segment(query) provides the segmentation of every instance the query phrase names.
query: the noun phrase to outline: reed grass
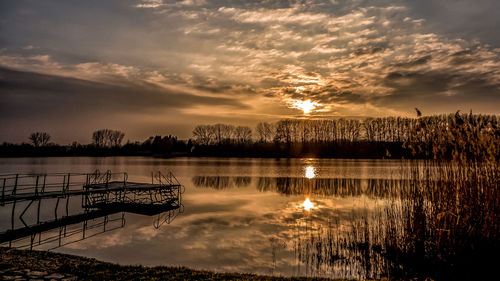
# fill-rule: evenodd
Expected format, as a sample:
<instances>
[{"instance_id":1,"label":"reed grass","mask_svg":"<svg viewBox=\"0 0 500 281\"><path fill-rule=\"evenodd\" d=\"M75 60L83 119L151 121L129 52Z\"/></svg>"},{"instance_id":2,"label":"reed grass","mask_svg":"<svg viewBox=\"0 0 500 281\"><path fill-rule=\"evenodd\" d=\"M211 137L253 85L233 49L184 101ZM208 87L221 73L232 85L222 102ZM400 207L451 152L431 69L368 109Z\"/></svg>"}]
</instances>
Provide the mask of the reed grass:
<instances>
[{"instance_id":1,"label":"reed grass","mask_svg":"<svg viewBox=\"0 0 500 281\"><path fill-rule=\"evenodd\" d=\"M497 124L481 118L476 118L472 115L462 115L458 113L453 116L448 116L434 131L422 133L426 127L426 122L419 123L408 146L421 151L431 151L434 160L420 162L412 166L409 177L413 180L409 189L402 189L402 204L393 204L387 211L388 222L385 226L385 256L390 262L388 274L397 278L416 277L431 277L437 279L464 279L486 277L494 273L496 260L491 258L499 252L499 215L500 199L498 194L500 170L499 159L499 138Z\"/></svg>"},{"instance_id":2,"label":"reed grass","mask_svg":"<svg viewBox=\"0 0 500 281\"><path fill-rule=\"evenodd\" d=\"M319 270L325 266L335 269L340 276L355 276L359 278L387 278L397 280L419 279L450 280L489 280L497 275L497 256L500 250L500 199L498 195L500 172L499 156L500 136L497 120L493 118L462 114L456 114L429 119L421 118L415 124L405 145L417 154L426 154L426 158L434 160L416 161L406 169L401 169L405 186L399 189L399 195L391 197L390 203L382 206L377 211L367 212L361 216L355 214L347 231L322 229L313 233L298 246L300 260L313 269Z\"/></svg>"}]
</instances>

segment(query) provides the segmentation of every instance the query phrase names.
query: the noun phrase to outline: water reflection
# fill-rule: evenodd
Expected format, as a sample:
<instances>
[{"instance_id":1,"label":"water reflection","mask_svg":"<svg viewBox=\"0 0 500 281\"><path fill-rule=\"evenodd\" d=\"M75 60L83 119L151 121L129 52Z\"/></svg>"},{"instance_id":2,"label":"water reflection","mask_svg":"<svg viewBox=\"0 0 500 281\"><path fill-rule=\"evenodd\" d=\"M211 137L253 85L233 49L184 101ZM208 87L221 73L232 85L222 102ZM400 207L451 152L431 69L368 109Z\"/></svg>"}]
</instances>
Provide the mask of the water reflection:
<instances>
[{"instance_id":1,"label":"water reflection","mask_svg":"<svg viewBox=\"0 0 500 281\"><path fill-rule=\"evenodd\" d=\"M219 190L228 188L231 186L229 182L233 179L231 177L215 176L197 176L192 178L192 181L195 186L200 187L206 187L215 189L219 189ZM240 183L235 181L234 184L236 186L241 186Z\"/></svg>"},{"instance_id":2,"label":"water reflection","mask_svg":"<svg viewBox=\"0 0 500 281\"><path fill-rule=\"evenodd\" d=\"M315 169L313 166L307 166L305 169L305 177L309 179L315 178L316 174Z\"/></svg>"},{"instance_id":3,"label":"water reflection","mask_svg":"<svg viewBox=\"0 0 500 281\"><path fill-rule=\"evenodd\" d=\"M183 209L182 198L183 188L170 173L166 176L160 173L151 179L152 184L145 184L127 181L127 174L120 174L122 178L117 181L113 178L118 176L109 171L103 174L97 171L90 174L30 174L0 175L0 182L2 182L0 202L0 219L0 245L4 244L14 248L24 248L43 247L47 249L53 249L84 240L92 236L120 228L125 227L125 212L150 216L157 216L153 224L156 230L165 224L170 224ZM5 223L6 213L10 213L10 226ZM117 218L111 218L117 214L122 214Z\"/></svg>"},{"instance_id":4,"label":"water reflection","mask_svg":"<svg viewBox=\"0 0 500 281\"><path fill-rule=\"evenodd\" d=\"M0 246L21 249L39 249L52 250L85 240L101 234L107 233L117 229L125 227L126 221L126 213L135 213L135 208L128 209L127 207L102 210L94 210L87 208L83 209L82 213L65 216L59 218L44 220L32 225L7 230L0 233ZM162 210L156 208L149 213L150 216L156 216L153 222L154 229L158 229L166 224L169 224L183 211L179 208L166 208ZM12 214L11 220L21 219ZM142 207L147 209L147 206Z\"/></svg>"},{"instance_id":5,"label":"water reflection","mask_svg":"<svg viewBox=\"0 0 500 281\"><path fill-rule=\"evenodd\" d=\"M305 211L309 211L314 208L314 204L311 202L309 198L305 198L307 199L300 205L304 208Z\"/></svg>"},{"instance_id":6,"label":"water reflection","mask_svg":"<svg viewBox=\"0 0 500 281\"><path fill-rule=\"evenodd\" d=\"M297 221L293 247L297 264L297 271L309 276L341 277L358 278L362 279L379 278L385 276L387 264L383 257L380 249L375 246L383 236L379 233L375 233L368 228L369 219L375 216L367 212L360 216L356 214L352 214L349 221L332 220L322 221L318 221L308 218Z\"/></svg>"},{"instance_id":7,"label":"water reflection","mask_svg":"<svg viewBox=\"0 0 500 281\"><path fill-rule=\"evenodd\" d=\"M94 220L95 231L119 226L118 230L58 248L58 252L91 257L110 262L125 264L158 265L178 265L207 270L264 274L275 274L281 276L299 275L356 278L376 277L383 275L377 249L372 247L381 236L376 231L364 229L365 223L371 224L372 217L384 217L383 209L379 207L397 200L408 181L390 175L400 166L400 162L363 160L293 159L237 159L187 158L161 159L134 157L104 158L53 158L31 161L24 159L0 159L0 171L7 172L33 171L38 172L70 170L86 172L97 168L105 170L126 171L138 181L151 181L150 170L172 170L186 187L186 192L183 196L186 212L179 216L164 213L155 218L151 227L152 218L134 214L127 214L126 226L120 227L121 212L107 217L108 224L104 226L105 217ZM10 226L9 212L0 213L0 225ZM81 225L67 226L67 234L70 229L81 229ZM70 202L69 206L79 206L80 202ZM60 229L53 229L51 233L58 234ZM25 217L34 217L28 212Z\"/></svg>"},{"instance_id":8,"label":"water reflection","mask_svg":"<svg viewBox=\"0 0 500 281\"><path fill-rule=\"evenodd\" d=\"M382 251L375 245L380 245L383 233L378 232L383 226L377 227L375 222L385 222L389 220L384 212L386 204L398 204L385 199L394 199L397 203L402 193L409 185L410 181L402 179L376 179L297 177L249 177L244 181L237 181L236 177L224 176L194 176L191 182L198 188L207 188L217 190L227 190L233 188L252 188L259 193L279 193L285 197L299 196L306 199L287 204L288 207L279 209L273 214L266 213L264 222L257 220L256 224L265 224L273 226L274 232L269 236L272 267L268 273L293 272L293 275L319 276L341 278L377 278L385 276L388 263L384 260ZM309 169L310 173L314 173L313 169Z\"/></svg>"},{"instance_id":9,"label":"water reflection","mask_svg":"<svg viewBox=\"0 0 500 281\"><path fill-rule=\"evenodd\" d=\"M411 181L406 179L366 179L344 178L313 178L291 177L240 177L218 176L193 176L192 183L199 188L208 188L220 190L234 188L241 188L253 186L259 191L264 192L277 192L284 195L308 195L312 194L326 196L357 197L363 195L375 198L398 198L410 185Z\"/></svg>"}]
</instances>

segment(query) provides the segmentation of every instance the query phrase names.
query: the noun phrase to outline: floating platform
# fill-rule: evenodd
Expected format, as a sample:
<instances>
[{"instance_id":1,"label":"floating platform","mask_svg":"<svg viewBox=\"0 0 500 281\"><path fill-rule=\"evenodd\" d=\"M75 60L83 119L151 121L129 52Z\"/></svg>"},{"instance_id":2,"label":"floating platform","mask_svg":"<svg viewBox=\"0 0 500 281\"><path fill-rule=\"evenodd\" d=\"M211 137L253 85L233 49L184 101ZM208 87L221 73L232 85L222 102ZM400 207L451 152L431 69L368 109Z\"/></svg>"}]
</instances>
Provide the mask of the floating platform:
<instances>
[{"instance_id":1,"label":"floating platform","mask_svg":"<svg viewBox=\"0 0 500 281\"><path fill-rule=\"evenodd\" d=\"M156 176L152 175L152 183L127 182L128 176L126 173L113 174L109 171L103 174L96 172L89 174L28 174L0 175L0 183L2 183L2 190L0 200L1 205L16 201L37 200L44 198L63 198L68 196L89 195L95 193L132 192L155 191L159 191L171 189L181 189L181 185L172 173L164 175L159 172ZM123 181L111 180L111 179L118 176L123 177ZM62 176L62 183L55 182ZM85 182L80 181L82 176L86 178Z\"/></svg>"},{"instance_id":2,"label":"floating platform","mask_svg":"<svg viewBox=\"0 0 500 281\"><path fill-rule=\"evenodd\" d=\"M87 221L117 213L126 212L151 216L169 212L165 219L168 223L176 216L169 213L174 210L182 213L183 207L181 201L183 187L172 173L165 174L159 173L151 175L151 183L129 182L127 173L113 173L109 171L102 173L96 171L89 174L22 174L0 175L0 184L2 184L2 193L0 199L0 205L12 205L11 218L11 228L0 234L0 244L6 242L20 239L27 236L35 237L37 233L41 233L56 228L65 228L69 224L84 223L83 231ZM40 206L42 201L46 201L49 199L56 199L50 201L54 208L54 218L40 222ZM77 214L69 214L69 199L76 196L81 196L81 211ZM16 228L16 204L23 201L28 203L22 204L23 210L18 217L23 226ZM23 218L29 209L36 209L31 211L37 218L35 223L28 225ZM61 200L65 201L66 208L64 214L58 214ZM158 221L158 226L162 223Z\"/></svg>"}]
</instances>

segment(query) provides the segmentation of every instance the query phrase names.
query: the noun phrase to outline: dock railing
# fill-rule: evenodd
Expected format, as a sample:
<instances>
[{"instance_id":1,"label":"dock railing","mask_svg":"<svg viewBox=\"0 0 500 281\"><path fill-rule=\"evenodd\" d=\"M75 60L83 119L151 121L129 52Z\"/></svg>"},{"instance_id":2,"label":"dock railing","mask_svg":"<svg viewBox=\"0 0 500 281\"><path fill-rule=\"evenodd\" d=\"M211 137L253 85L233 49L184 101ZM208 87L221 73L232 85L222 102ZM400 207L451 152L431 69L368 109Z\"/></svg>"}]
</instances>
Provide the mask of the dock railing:
<instances>
[{"instance_id":1,"label":"dock railing","mask_svg":"<svg viewBox=\"0 0 500 281\"><path fill-rule=\"evenodd\" d=\"M124 172L117 173L113 173L109 170L103 173L98 170L91 173L49 173L17 174L4 174L0 175L1 192L0 205L4 205L7 202L18 200L29 200L43 197L48 195L64 197L72 194L79 193L92 192L93 190L102 189L107 190L111 185L112 182L115 187L118 185L124 189L129 185L128 174ZM165 174L158 172L152 175L152 184L157 184L161 186L165 186L169 185L175 187L181 185L175 176L170 172Z\"/></svg>"},{"instance_id":2,"label":"dock railing","mask_svg":"<svg viewBox=\"0 0 500 281\"><path fill-rule=\"evenodd\" d=\"M2 205L7 201L21 195L31 194L35 197L39 197L51 192L60 193L63 197L68 191L75 190L81 190L83 185L86 174L80 173L45 173L41 174L6 174L0 175L0 182L2 186L0 201L0 205Z\"/></svg>"},{"instance_id":3,"label":"dock railing","mask_svg":"<svg viewBox=\"0 0 500 281\"><path fill-rule=\"evenodd\" d=\"M152 173L152 184L155 184L155 178L157 183L161 185L173 185L173 186L177 185L181 185L177 179L172 172L167 172L169 173L164 174L160 172L155 173L157 174Z\"/></svg>"},{"instance_id":4,"label":"dock railing","mask_svg":"<svg viewBox=\"0 0 500 281\"><path fill-rule=\"evenodd\" d=\"M129 212L146 215L160 214L154 227L158 227L165 223L170 223L178 214L183 212L182 197L183 187L171 172L164 174L160 172L152 174L152 184L142 182L128 182L128 173L113 173L109 171L102 173L97 170L90 174L79 173L14 174L0 175L1 192L0 205L11 204L11 222L10 229L0 234L0 240L11 239L35 232L43 231L50 226L58 226L76 222L97 215L105 215L117 212ZM41 202L47 199L54 199L48 202L53 207L54 215L52 219L42 221L40 217L41 211ZM83 213L79 214L70 213L69 208L70 199L81 195ZM31 217L36 219L36 223L24 220L24 215L31 209ZM65 202L65 210L60 210L59 205L60 201ZM16 202L25 202L17 207L23 208L16 212ZM16 226L16 216L22 224L20 228Z\"/></svg>"},{"instance_id":5,"label":"dock railing","mask_svg":"<svg viewBox=\"0 0 500 281\"><path fill-rule=\"evenodd\" d=\"M90 174L87 174L85 183L84 187L85 189L94 188L98 187L107 189L112 181L115 182L120 182L124 188L127 186L128 178L128 174L125 172L113 173L108 169L105 173L101 173L97 170Z\"/></svg>"}]
</instances>

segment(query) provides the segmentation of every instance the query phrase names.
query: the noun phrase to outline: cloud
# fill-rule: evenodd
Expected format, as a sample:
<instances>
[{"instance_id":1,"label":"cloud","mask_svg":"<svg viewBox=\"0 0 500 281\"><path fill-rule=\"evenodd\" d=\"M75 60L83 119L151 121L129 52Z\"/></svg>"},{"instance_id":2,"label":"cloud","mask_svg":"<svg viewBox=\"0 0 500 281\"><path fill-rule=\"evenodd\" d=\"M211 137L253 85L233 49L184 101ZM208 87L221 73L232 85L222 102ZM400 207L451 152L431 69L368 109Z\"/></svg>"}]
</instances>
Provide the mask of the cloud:
<instances>
[{"instance_id":1,"label":"cloud","mask_svg":"<svg viewBox=\"0 0 500 281\"><path fill-rule=\"evenodd\" d=\"M160 93L166 92L174 95L175 109L189 115L194 123L206 120L217 122L243 122L248 125L302 114L300 110L290 108L294 103L307 100L324 105L310 114L324 117L341 116L378 116L390 114L412 114L415 105L429 113L443 113L445 109L437 107L435 100L447 104L446 111L472 108L475 112L498 113L492 106L498 103L500 56L499 46L490 46L464 33L446 31L437 24L465 27L448 16L445 24L439 21L434 12L422 10L410 1L366 0L344 1L163 1L159 0L127 1L111 1L96 6L94 2L62 3L59 8L66 13L55 13L47 6L20 1L8 4L2 12L4 25L12 26L0 37L5 46L0 51L0 66L9 69L88 81L123 91L124 101L133 104L117 106L116 110L129 107L141 112L160 108L150 104L166 104ZM424 0L421 5L441 11L444 6L468 17L499 4L483 0L469 12L467 1L437 2ZM154 101L150 103L130 97L135 95ZM471 23L471 30L476 30L480 24ZM488 17L485 22L496 21ZM186 100L179 99L185 93ZM173 123L173 117L165 117ZM239 117L232 121L231 115Z\"/></svg>"},{"instance_id":2,"label":"cloud","mask_svg":"<svg viewBox=\"0 0 500 281\"><path fill-rule=\"evenodd\" d=\"M275 8L252 8L251 4L244 8L223 7L203 13L207 20L204 25L197 25L198 33L205 34L214 29L225 35L213 37L208 41L225 42L217 46L214 63L198 69L206 73L219 73L223 76L238 77L252 85L254 92L276 97L284 101L293 100L311 100L334 107L340 104L370 104L383 110L384 105L381 101L395 97L394 102L400 100L398 96L405 92L406 103L391 103L394 108L403 112L411 108L410 103L422 101L420 95L435 96L445 92L451 93L455 87L452 77L483 76L475 80L476 90L495 90L494 84L498 82L498 73L495 69L499 64L498 53L474 42L444 37L421 28L423 20L410 18L407 8L400 6L363 6L339 15L334 15L308 7L297 5ZM386 79L395 73L416 72L426 78L419 83L411 83L413 91L408 89L408 78L391 83ZM472 48L480 48L466 57L449 59L459 52L466 52ZM469 87L469 98L475 97L474 87ZM350 114L367 114L357 111L354 105ZM467 62L467 73L464 68L456 66ZM485 59L493 68L485 69ZM460 106L462 101L451 101L456 106Z\"/></svg>"},{"instance_id":3,"label":"cloud","mask_svg":"<svg viewBox=\"0 0 500 281\"><path fill-rule=\"evenodd\" d=\"M78 123L78 130L73 130L68 138L61 139L68 142L77 139L86 139L89 134L100 126L120 126L124 130L135 122L150 130L147 134L154 132L153 127L171 122L168 118L174 114L182 117L180 110L202 106L220 108L236 111L247 110L249 106L234 98L197 95L179 90L165 88L148 82L115 78L112 83L108 83L51 75L0 68L0 88L2 103L0 107L1 126L3 133L24 140L32 128L51 126L53 131L63 134ZM126 132L132 137L137 137L130 128ZM180 119L177 124L184 125L184 129L190 131ZM57 119L57 127L52 123ZM189 115L184 118L189 121ZM84 132L77 131L85 128Z\"/></svg>"},{"instance_id":4,"label":"cloud","mask_svg":"<svg viewBox=\"0 0 500 281\"><path fill-rule=\"evenodd\" d=\"M237 108L246 108L247 106L234 99L200 96L193 95L183 92L168 91L152 84L131 82L123 79L121 85L103 83L64 77L17 71L0 67L1 87L3 93L2 114L4 118L17 114L25 114L29 112L33 114L43 114L52 111L68 111L81 110L81 113L92 112L93 108L106 108L107 110L129 112L166 110L170 108L195 106L200 104L207 105L222 105Z\"/></svg>"},{"instance_id":5,"label":"cloud","mask_svg":"<svg viewBox=\"0 0 500 281\"><path fill-rule=\"evenodd\" d=\"M179 1L157 0L139 0L140 3L135 5L135 7L140 8L150 8L171 7L176 7L195 6L200 6L206 4L206 0L183 0Z\"/></svg>"}]
</instances>

